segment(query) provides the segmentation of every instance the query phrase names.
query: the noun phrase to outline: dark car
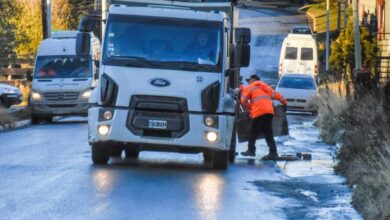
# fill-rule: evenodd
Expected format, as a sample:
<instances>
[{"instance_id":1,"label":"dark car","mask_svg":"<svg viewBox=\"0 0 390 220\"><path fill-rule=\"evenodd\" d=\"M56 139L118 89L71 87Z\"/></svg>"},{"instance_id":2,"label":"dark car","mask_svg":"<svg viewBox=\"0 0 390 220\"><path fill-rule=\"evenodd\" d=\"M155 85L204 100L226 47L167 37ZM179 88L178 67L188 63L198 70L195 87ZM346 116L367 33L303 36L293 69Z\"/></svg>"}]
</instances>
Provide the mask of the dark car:
<instances>
[{"instance_id":1,"label":"dark car","mask_svg":"<svg viewBox=\"0 0 390 220\"><path fill-rule=\"evenodd\" d=\"M0 106L7 108L8 108L13 105L15 105L21 103L22 99L22 95L19 89L13 86L12 86L5 84L0 83Z\"/></svg>"}]
</instances>

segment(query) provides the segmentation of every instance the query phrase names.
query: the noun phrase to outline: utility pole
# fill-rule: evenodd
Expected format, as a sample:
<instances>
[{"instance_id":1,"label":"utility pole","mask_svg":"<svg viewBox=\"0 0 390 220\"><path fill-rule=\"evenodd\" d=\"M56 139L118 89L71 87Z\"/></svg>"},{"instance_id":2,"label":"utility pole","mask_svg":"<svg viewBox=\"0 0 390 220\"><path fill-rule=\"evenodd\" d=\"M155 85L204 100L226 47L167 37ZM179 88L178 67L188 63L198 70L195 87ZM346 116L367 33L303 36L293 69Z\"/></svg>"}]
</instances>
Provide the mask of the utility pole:
<instances>
[{"instance_id":1,"label":"utility pole","mask_svg":"<svg viewBox=\"0 0 390 220\"><path fill-rule=\"evenodd\" d=\"M344 5L344 29L348 28L347 27L348 21L348 1L350 0L345 0Z\"/></svg>"},{"instance_id":2,"label":"utility pole","mask_svg":"<svg viewBox=\"0 0 390 220\"><path fill-rule=\"evenodd\" d=\"M102 17L102 21L101 25L102 29L102 33L101 34L103 39L105 28L105 24L107 17L108 10L109 6L109 0L100 0L102 1L101 5Z\"/></svg>"},{"instance_id":3,"label":"utility pole","mask_svg":"<svg viewBox=\"0 0 390 220\"><path fill-rule=\"evenodd\" d=\"M330 14L329 7L329 0L327 0L326 3L326 44L326 71L328 74L329 68L329 60L330 40L330 35L329 31L330 27L330 17L329 12Z\"/></svg>"},{"instance_id":4,"label":"utility pole","mask_svg":"<svg viewBox=\"0 0 390 220\"><path fill-rule=\"evenodd\" d=\"M338 0L338 13L337 28L339 34L341 30L341 0Z\"/></svg>"},{"instance_id":5,"label":"utility pole","mask_svg":"<svg viewBox=\"0 0 390 220\"><path fill-rule=\"evenodd\" d=\"M51 37L51 0L41 0L41 4L42 22L42 33L43 39L45 39Z\"/></svg>"},{"instance_id":6,"label":"utility pole","mask_svg":"<svg viewBox=\"0 0 390 220\"><path fill-rule=\"evenodd\" d=\"M361 69L362 64L361 63L361 52L360 33L359 21L358 8L358 0L353 0L353 16L354 34L354 40L355 58L355 69Z\"/></svg>"}]
</instances>

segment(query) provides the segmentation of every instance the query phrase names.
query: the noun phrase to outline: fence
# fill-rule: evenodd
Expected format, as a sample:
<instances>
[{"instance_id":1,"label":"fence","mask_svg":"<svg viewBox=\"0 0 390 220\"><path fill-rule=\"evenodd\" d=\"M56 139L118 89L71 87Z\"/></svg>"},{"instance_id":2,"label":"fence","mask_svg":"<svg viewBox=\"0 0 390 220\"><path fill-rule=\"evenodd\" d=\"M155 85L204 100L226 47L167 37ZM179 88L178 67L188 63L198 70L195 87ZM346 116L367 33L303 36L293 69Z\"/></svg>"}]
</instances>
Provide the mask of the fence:
<instances>
[{"instance_id":1,"label":"fence","mask_svg":"<svg viewBox=\"0 0 390 220\"><path fill-rule=\"evenodd\" d=\"M26 81L31 78L33 72L33 68L32 67L34 62L33 58L22 58L14 60L0 58L0 83L15 84L15 81Z\"/></svg>"}]
</instances>

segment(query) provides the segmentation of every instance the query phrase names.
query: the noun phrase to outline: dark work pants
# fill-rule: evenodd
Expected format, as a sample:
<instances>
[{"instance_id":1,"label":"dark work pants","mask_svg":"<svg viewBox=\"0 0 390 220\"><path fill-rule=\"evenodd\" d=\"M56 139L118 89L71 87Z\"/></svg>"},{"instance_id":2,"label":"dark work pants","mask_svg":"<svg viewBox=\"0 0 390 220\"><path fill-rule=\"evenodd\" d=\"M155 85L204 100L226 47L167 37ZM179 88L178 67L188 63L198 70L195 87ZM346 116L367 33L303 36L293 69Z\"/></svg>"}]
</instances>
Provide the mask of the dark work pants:
<instances>
[{"instance_id":1,"label":"dark work pants","mask_svg":"<svg viewBox=\"0 0 390 220\"><path fill-rule=\"evenodd\" d=\"M256 148L256 146L255 145L258 133L261 131L263 132L266 142L269 148L269 153L277 153L277 150L275 141L273 136L272 123L273 115L271 114L266 114L252 119L251 131L250 138L248 144L248 150L254 152L255 152Z\"/></svg>"}]
</instances>

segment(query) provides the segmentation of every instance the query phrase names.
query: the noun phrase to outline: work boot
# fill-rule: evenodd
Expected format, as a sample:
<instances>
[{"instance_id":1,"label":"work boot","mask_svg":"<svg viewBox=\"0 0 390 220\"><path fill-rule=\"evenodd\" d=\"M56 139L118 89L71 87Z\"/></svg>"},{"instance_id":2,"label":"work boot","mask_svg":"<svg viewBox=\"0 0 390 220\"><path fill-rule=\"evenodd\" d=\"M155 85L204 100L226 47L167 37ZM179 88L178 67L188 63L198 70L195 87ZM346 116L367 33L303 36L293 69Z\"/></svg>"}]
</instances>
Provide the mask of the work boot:
<instances>
[{"instance_id":1,"label":"work boot","mask_svg":"<svg viewBox=\"0 0 390 220\"><path fill-rule=\"evenodd\" d=\"M255 152L254 151L250 151L248 150L244 152L241 152L241 155L244 156L249 156L254 157L255 156Z\"/></svg>"},{"instance_id":2,"label":"work boot","mask_svg":"<svg viewBox=\"0 0 390 220\"><path fill-rule=\"evenodd\" d=\"M269 154L261 158L261 160L271 160L276 161L278 158L278 154L276 153L269 153Z\"/></svg>"}]
</instances>

